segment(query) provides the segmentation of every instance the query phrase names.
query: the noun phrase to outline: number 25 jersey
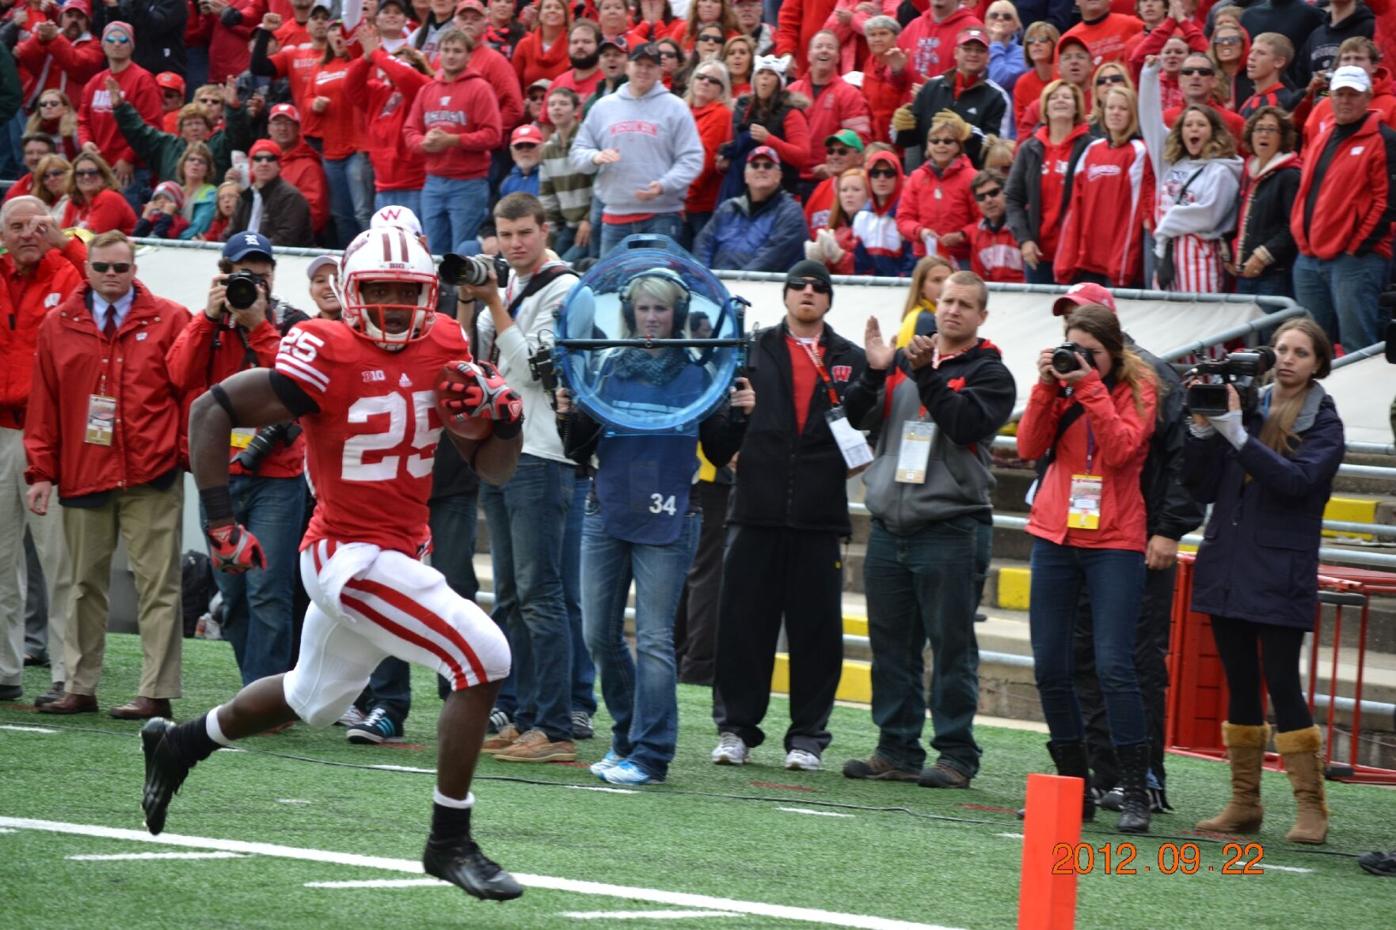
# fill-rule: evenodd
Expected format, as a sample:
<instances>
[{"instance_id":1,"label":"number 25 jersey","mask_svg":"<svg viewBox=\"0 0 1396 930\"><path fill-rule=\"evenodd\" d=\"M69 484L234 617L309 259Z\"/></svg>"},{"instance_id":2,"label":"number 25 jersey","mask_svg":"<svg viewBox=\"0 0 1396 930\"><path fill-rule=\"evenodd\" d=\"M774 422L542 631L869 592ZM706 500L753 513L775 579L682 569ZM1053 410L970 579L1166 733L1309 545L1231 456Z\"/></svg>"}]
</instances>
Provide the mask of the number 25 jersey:
<instances>
[{"instance_id":1,"label":"number 25 jersey","mask_svg":"<svg viewBox=\"0 0 1396 930\"><path fill-rule=\"evenodd\" d=\"M394 352L381 349L338 321L315 319L296 324L282 340L274 369L297 384L319 405L319 411L300 418L307 440L309 471L318 502L301 546L302 550L322 539L344 542L365 542L415 556L429 537L428 518L434 454L443 429L435 404L435 383L442 367L451 361L471 359L468 342L456 322L444 317L436 320L427 335Z\"/></svg>"}]
</instances>

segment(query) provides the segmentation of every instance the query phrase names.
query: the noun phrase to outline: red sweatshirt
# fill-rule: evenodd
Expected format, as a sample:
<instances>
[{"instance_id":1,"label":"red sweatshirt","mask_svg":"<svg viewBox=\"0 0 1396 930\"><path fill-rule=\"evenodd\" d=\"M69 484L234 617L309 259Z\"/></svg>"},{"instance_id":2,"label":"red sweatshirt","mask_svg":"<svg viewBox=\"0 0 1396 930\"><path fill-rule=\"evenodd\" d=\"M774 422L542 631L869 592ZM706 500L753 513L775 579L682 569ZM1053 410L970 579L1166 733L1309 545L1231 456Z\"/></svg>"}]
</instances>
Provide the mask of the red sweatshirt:
<instances>
[{"instance_id":1,"label":"red sweatshirt","mask_svg":"<svg viewBox=\"0 0 1396 930\"><path fill-rule=\"evenodd\" d=\"M324 230L330 214L330 201L328 185L320 154L309 145L303 135L296 145L282 152L281 161L281 178L296 188L306 199L310 208L313 230L318 233Z\"/></svg>"},{"instance_id":2,"label":"red sweatshirt","mask_svg":"<svg viewBox=\"0 0 1396 930\"><path fill-rule=\"evenodd\" d=\"M805 112L809 127L808 151L805 165L801 170L801 178L810 179L814 166L824 161L824 139L843 129L851 129L866 143L871 141L871 116L867 101L859 89L835 75L816 95L814 86L807 77L790 85L789 93L803 96L813 102Z\"/></svg>"},{"instance_id":3,"label":"red sweatshirt","mask_svg":"<svg viewBox=\"0 0 1396 930\"><path fill-rule=\"evenodd\" d=\"M90 204L80 205L69 199L61 224L63 228L78 227L96 234L112 230L119 230L129 236L133 233L137 218L135 213L124 197L116 190L104 189L95 196Z\"/></svg>"},{"instance_id":4,"label":"red sweatshirt","mask_svg":"<svg viewBox=\"0 0 1396 930\"><path fill-rule=\"evenodd\" d=\"M27 111L36 105L39 94L44 90L55 88L67 94L70 100L81 95L83 87L91 77L107 65L98 38L90 36L72 43L61 33L48 43L41 43L36 34L30 33L29 37L15 47L14 54L21 78L23 102Z\"/></svg>"},{"instance_id":5,"label":"red sweatshirt","mask_svg":"<svg viewBox=\"0 0 1396 930\"><path fill-rule=\"evenodd\" d=\"M502 137L500 114L494 89L478 72L468 68L452 81L443 75L423 86L413 104L404 128L409 149L424 154L427 175L462 180L485 178L488 174L492 150L500 145ZM427 133L436 127L458 136L459 144L434 153L426 152L421 146Z\"/></svg>"},{"instance_id":6,"label":"red sweatshirt","mask_svg":"<svg viewBox=\"0 0 1396 930\"><path fill-rule=\"evenodd\" d=\"M94 142L109 165L122 161L135 165L139 163L134 153L116 124L109 95L104 82L114 76L125 98L137 111L146 123L158 129L162 126L163 112L161 92L153 77L146 69L132 62L117 75L105 67L89 80L83 90L78 112L78 132L81 143Z\"/></svg>"},{"instance_id":7,"label":"red sweatshirt","mask_svg":"<svg viewBox=\"0 0 1396 930\"><path fill-rule=\"evenodd\" d=\"M1016 130L1018 139L1023 140L1029 137L1035 128L1040 114L1040 100L1042 92L1050 81L1055 79L1055 67L1053 71L1053 77L1046 82L1041 79L1034 68L1030 68L1020 76L1014 86L1013 95Z\"/></svg>"},{"instance_id":8,"label":"red sweatshirt","mask_svg":"<svg viewBox=\"0 0 1396 930\"><path fill-rule=\"evenodd\" d=\"M704 106L693 110L693 115L704 150L703 170L690 187L688 196L685 202L685 210L690 213L709 213L715 210L723 175L716 170L715 163L718 147L732 138L732 112L720 102L715 100Z\"/></svg>"},{"instance_id":9,"label":"red sweatshirt","mask_svg":"<svg viewBox=\"0 0 1396 930\"><path fill-rule=\"evenodd\" d=\"M898 46L907 52L909 59L908 67L915 76L913 80L918 83L944 73L954 67L954 49L957 36L963 30L972 26L983 28L983 23L975 14L962 7L956 9L942 23L934 23L929 6L922 15L911 22L898 36ZM823 16L817 21L823 23Z\"/></svg>"},{"instance_id":10,"label":"red sweatshirt","mask_svg":"<svg viewBox=\"0 0 1396 930\"><path fill-rule=\"evenodd\" d=\"M539 78L555 79L571 67L568 55L568 38L565 31L554 40L550 48L544 51L541 30L535 30L524 37L515 48L512 61L520 86L527 87Z\"/></svg>"},{"instance_id":11,"label":"red sweatshirt","mask_svg":"<svg viewBox=\"0 0 1396 930\"><path fill-rule=\"evenodd\" d=\"M230 0L229 7L236 9L241 15L241 21L236 25L230 27L224 24L221 14L204 14L211 23L209 34L209 82L222 84L229 76L236 76L247 70L250 60L250 49L249 44L253 31L257 28L268 9L265 0Z\"/></svg>"},{"instance_id":12,"label":"red sweatshirt","mask_svg":"<svg viewBox=\"0 0 1396 930\"><path fill-rule=\"evenodd\" d=\"M778 57L789 54L795 57L795 74L805 74L810 39L821 29L836 5L836 0L784 0L780 6L773 38L774 44L773 54Z\"/></svg>"},{"instance_id":13,"label":"red sweatshirt","mask_svg":"<svg viewBox=\"0 0 1396 930\"><path fill-rule=\"evenodd\" d=\"M862 92L868 103L871 117L871 138L876 141L886 141L890 139L890 122L893 111L911 102L911 69L905 68L899 73L894 72L883 62L870 60L864 74Z\"/></svg>"},{"instance_id":14,"label":"red sweatshirt","mask_svg":"<svg viewBox=\"0 0 1396 930\"><path fill-rule=\"evenodd\" d=\"M912 242L918 259L927 253L921 234L921 230L929 230L940 237L961 230L978 216L970 186L976 171L967 156L960 155L937 176L929 160L910 174L896 209L897 228L903 238ZM966 244L955 248L940 250L958 259L969 259L969 248Z\"/></svg>"},{"instance_id":15,"label":"red sweatshirt","mask_svg":"<svg viewBox=\"0 0 1396 930\"><path fill-rule=\"evenodd\" d=\"M467 67L484 78L495 91L500 114L501 130L505 137L523 122L524 106L522 92L515 73L509 59L496 50L485 45L479 45L471 54Z\"/></svg>"},{"instance_id":16,"label":"red sweatshirt","mask_svg":"<svg viewBox=\"0 0 1396 930\"><path fill-rule=\"evenodd\" d=\"M350 65L346 79L346 89L349 99L356 101L364 116L368 153L374 169L376 191L420 190L425 183L425 163L421 153L410 151L404 137L403 128L412 104L418 93L431 79L378 48L368 59L357 58Z\"/></svg>"},{"instance_id":17,"label":"red sweatshirt","mask_svg":"<svg viewBox=\"0 0 1396 930\"><path fill-rule=\"evenodd\" d=\"M315 69L311 87L311 110L315 97L325 96L331 102L320 115L320 137L323 143L322 154L325 159L338 160L347 158L364 147L365 129L362 109L348 93L346 79L350 61L337 57Z\"/></svg>"},{"instance_id":18,"label":"red sweatshirt","mask_svg":"<svg viewBox=\"0 0 1396 930\"><path fill-rule=\"evenodd\" d=\"M1083 123L1077 125L1059 145L1052 145L1048 128L1044 126L1037 130L1036 137L1044 146L1043 169L1040 181L1042 213L1037 244L1045 260L1053 261L1060 236L1065 206L1062 202L1066 174L1075 142L1079 137L1088 133L1089 125Z\"/></svg>"},{"instance_id":19,"label":"red sweatshirt","mask_svg":"<svg viewBox=\"0 0 1396 930\"><path fill-rule=\"evenodd\" d=\"M1054 258L1054 275L1059 282L1070 282L1074 274L1081 272L1108 275L1112 286L1133 286L1141 279L1143 254L1142 245L1144 218L1148 216L1154 199L1152 169L1144 143L1136 139L1124 145L1112 146L1108 139L1098 139L1087 146L1076 166L1071 201L1058 241ZM1102 235L1101 230L1111 230L1111 235Z\"/></svg>"},{"instance_id":20,"label":"red sweatshirt","mask_svg":"<svg viewBox=\"0 0 1396 930\"><path fill-rule=\"evenodd\" d=\"M1108 61L1125 61L1129 47L1143 31L1143 23L1135 17L1112 12L1095 23L1079 22L1065 33L1061 38L1077 37L1085 43L1092 56L1093 64L1097 66Z\"/></svg>"},{"instance_id":21,"label":"red sweatshirt","mask_svg":"<svg viewBox=\"0 0 1396 930\"><path fill-rule=\"evenodd\" d=\"M315 75L325 51L307 44L283 49L268 57L280 77L288 78L292 99L300 114L302 134L314 138L321 138L321 117L310 108Z\"/></svg>"},{"instance_id":22,"label":"red sweatshirt","mask_svg":"<svg viewBox=\"0 0 1396 930\"><path fill-rule=\"evenodd\" d=\"M997 229L990 228L987 218L961 229L968 241L972 271L986 281L1005 283L1025 283L1024 263L1021 251L1014 236L1008 226L1005 219Z\"/></svg>"}]
</instances>

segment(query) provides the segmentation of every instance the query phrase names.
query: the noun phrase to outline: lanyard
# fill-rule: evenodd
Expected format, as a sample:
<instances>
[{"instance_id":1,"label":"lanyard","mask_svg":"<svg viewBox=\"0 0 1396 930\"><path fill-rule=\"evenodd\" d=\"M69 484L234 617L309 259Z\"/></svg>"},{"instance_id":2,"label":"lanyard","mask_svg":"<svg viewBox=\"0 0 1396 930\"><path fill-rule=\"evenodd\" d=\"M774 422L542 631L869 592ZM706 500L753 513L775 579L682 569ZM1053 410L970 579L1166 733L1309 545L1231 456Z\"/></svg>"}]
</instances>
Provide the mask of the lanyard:
<instances>
[{"instance_id":1,"label":"lanyard","mask_svg":"<svg viewBox=\"0 0 1396 930\"><path fill-rule=\"evenodd\" d=\"M840 406L840 400L832 385L832 381L821 359L809 344L801 341L799 343L807 353L827 391L830 399L831 407L836 408Z\"/></svg>"},{"instance_id":2,"label":"lanyard","mask_svg":"<svg viewBox=\"0 0 1396 930\"><path fill-rule=\"evenodd\" d=\"M1093 474L1092 468L1094 453L1096 448L1093 431L1089 422L1086 423L1087 435L1086 474Z\"/></svg>"}]
</instances>

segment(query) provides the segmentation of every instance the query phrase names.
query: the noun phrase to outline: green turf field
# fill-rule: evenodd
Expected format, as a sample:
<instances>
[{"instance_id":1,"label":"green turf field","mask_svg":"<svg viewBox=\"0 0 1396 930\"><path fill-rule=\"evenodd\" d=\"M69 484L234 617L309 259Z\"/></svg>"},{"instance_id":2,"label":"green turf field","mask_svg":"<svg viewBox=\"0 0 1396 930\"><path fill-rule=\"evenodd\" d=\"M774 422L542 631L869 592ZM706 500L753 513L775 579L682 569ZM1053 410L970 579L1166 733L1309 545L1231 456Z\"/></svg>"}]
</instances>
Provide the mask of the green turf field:
<instances>
[{"instance_id":1,"label":"green turf field","mask_svg":"<svg viewBox=\"0 0 1396 930\"><path fill-rule=\"evenodd\" d=\"M18 704L0 705L0 928L197 928L660 927L1014 927L1017 913L1021 823L1013 817L1028 772L1048 770L1042 734L982 727L983 770L969 791L931 791L911 785L850 782L838 773L843 760L869 751L874 734L865 708L837 708L824 773L785 772L778 738L744 768L715 767L707 760L714 741L705 689L680 687L680 751L667 784L628 792L584 790L602 786L580 765L519 766L484 760L477 781L476 836L489 853L530 886L523 899L503 905L473 901L452 887L428 885L414 868L425 834L433 779L426 773L366 768L373 765L432 769L437 702L433 682L417 670L418 698L402 748L350 747L339 728L255 738L240 753L220 752L195 770L171 808L164 842L144 842L139 804L141 760L135 725L95 716L46 717ZM1396 846L1396 795L1386 789L1329 784L1333 824L1329 845L1318 850L1283 843L1294 807L1284 776L1267 772L1263 875L1222 875L1222 844L1190 834L1191 822L1216 812L1226 793L1225 769L1215 762L1170 759L1170 797L1179 812L1154 818L1155 836L1137 839L1136 876L1089 874L1079 880L1078 928L1391 928L1396 910L1396 883L1365 875L1352 859L1364 850ZM186 640L182 717L195 715L233 693L239 680L227 644ZM140 653L134 636L112 635L100 700L105 708L131 696ZM1159 844L1198 842L1198 873L1158 874ZM1097 846L1126 839L1106 829L1116 816L1106 812L1085 838ZM218 855L199 859L72 859L151 853ZM578 744L587 763L605 753L604 737ZM47 669L26 671L26 694L45 689ZM366 881L410 882L396 887L334 887ZM777 732L786 705L771 705Z\"/></svg>"}]
</instances>

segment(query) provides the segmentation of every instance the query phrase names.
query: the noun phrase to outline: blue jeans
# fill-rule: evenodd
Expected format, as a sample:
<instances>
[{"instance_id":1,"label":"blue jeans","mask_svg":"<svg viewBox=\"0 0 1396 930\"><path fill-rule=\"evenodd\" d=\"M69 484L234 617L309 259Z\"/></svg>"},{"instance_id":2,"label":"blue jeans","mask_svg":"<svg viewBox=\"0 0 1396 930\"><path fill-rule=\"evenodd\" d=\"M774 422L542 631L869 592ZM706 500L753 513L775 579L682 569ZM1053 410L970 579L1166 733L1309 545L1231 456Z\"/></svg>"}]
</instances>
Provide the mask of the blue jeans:
<instances>
[{"instance_id":1,"label":"blue jeans","mask_svg":"<svg viewBox=\"0 0 1396 930\"><path fill-rule=\"evenodd\" d=\"M1026 284L1044 284L1049 285L1056 284L1052 262L1044 258L1039 263L1038 267L1034 269L1024 263L1024 272Z\"/></svg>"},{"instance_id":2,"label":"blue jeans","mask_svg":"<svg viewBox=\"0 0 1396 930\"><path fill-rule=\"evenodd\" d=\"M640 234L660 234L668 236L677 243L680 239L683 229L683 223L680 213L662 213L644 221L620 224L601 223L600 257L604 258L627 236Z\"/></svg>"},{"instance_id":3,"label":"blue jeans","mask_svg":"<svg viewBox=\"0 0 1396 930\"><path fill-rule=\"evenodd\" d=\"M421 199L422 193L420 189L414 190L388 190L376 192L374 196L374 211L387 206L401 206L410 209L420 221L421 215Z\"/></svg>"},{"instance_id":4,"label":"blue jeans","mask_svg":"<svg viewBox=\"0 0 1396 930\"><path fill-rule=\"evenodd\" d=\"M455 251L459 244L475 238L488 212L488 182L485 178L464 180L428 175L421 194L421 218L432 253L439 254Z\"/></svg>"},{"instance_id":5,"label":"blue jeans","mask_svg":"<svg viewBox=\"0 0 1396 930\"><path fill-rule=\"evenodd\" d=\"M562 580L563 538L575 480L575 466L522 453L513 477L502 489L482 483L480 501L489 526L495 597L494 618L510 635L517 706L514 721L520 730L541 729L553 740L571 739L571 641Z\"/></svg>"},{"instance_id":6,"label":"blue jeans","mask_svg":"<svg viewBox=\"0 0 1396 930\"><path fill-rule=\"evenodd\" d=\"M659 779L665 777L676 748L678 717L676 694L677 674L673 643L673 620L699 537L700 514L686 514L679 538L669 545L646 545L632 543L607 535L599 509L587 512L583 536L582 589L587 645L600 667L603 698L613 721L611 749ZM633 576L636 589L636 660L632 658L624 637L624 612Z\"/></svg>"},{"instance_id":7,"label":"blue jeans","mask_svg":"<svg viewBox=\"0 0 1396 930\"><path fill-rule=\"evenodd\" d=\"M1030 632L1036 682L1044 714L1054 742L1082 741L1086 733L1073 681L1074 665L1073 637L1082 583L1089 591L1097 675L1114 746L1125 747L1147 742L1148 734L1134 663L1135 640L1145 577L1144 555L1136 551L1070 547L1035 538L1031 555Z\"/></svg>"},{"instance_id":8,"label":"blue jeans","mask_svg":"<svg viewBox=\"0 0 1396 930\"><path fill-rule=\"evenodd\" d=\"M1259 296L1271 296L1290 297L1294 296L1292 271L1282 271L1277 273L1266 273L1254 278L1235 277L1235 293L1240 294Z\"/></svg>"},{"instance_id":9,"label":"blue jeans","mask_svg":"<svg viewBox=\"0 0 1396 930\"><path fill-rule=\"evenodd\" d=\"M585 511L592 484L592 478L578 478L575 482L571 505L567 514L562 567L564 594L572 642L571 709L593 715L597 708L594 685L596 669L585 643L581 597L581 548Z\"/></svg>"},{"instance_id":10,"label":"blue jeans","mask_svg":"<svg viewBox=\"0 0 1396 930\"><path fill-rule=\"evenodd\" d=\"M864 571L872 665L872 717L880 732L877 753L902 768L921 768L926 757L920 743L927 703L931 710L934 735L931 741L940 761L971 777L977 774L982 751L974 740L972 728L978 701L978 647L973 623L977 603L976 564L981 522L966 516L931 524L910 535L893 535L880 520L872 520ZM923 650L928 638L934 657L929 699L924 690Z\"/></svg>"},{"instance_id":11,"label":"blue jeans","mask_svg":"<svg viewBox=\"0 0 1396 930\"><path fill-rule=\"evenodd\" d=\"M292 601L298 563L297 554L305 503L304 478L269 478L239 475L230 477L229 485L236 520L256 536L264 553L266 567L238 575L215 571L213 576L224 601L223 637L231 644L244 684L288 671L294 663Z\"/></svg>"},{"instance_id":12,"label":"blue jeans","mask_svg":"<svg viewBox=\"0 0 1396 930\"><path fill-rule=\"evenodd\" d=\"M372 169L366 154L361 152L344 159L322 159L329 187L331 213L341 248L347 246L357 234L368 227L373 212Z\"/></svg>"},{"instance_id":13,"label":"blue jeans","mask_svg":"<svg viewBox=\"0 0 1396 930\"><path fill-rule=\"evenodd\" d=\"M1342 255L1327 261L1301 254L1297 257L1293 272L1295 300L1308 310L1334 343L1341 341L1348 352L1381 342L1379 296L1388 279L1390 262L1378 254L1371 253L1362 256Z\"/></svg>"}]
</instances>

